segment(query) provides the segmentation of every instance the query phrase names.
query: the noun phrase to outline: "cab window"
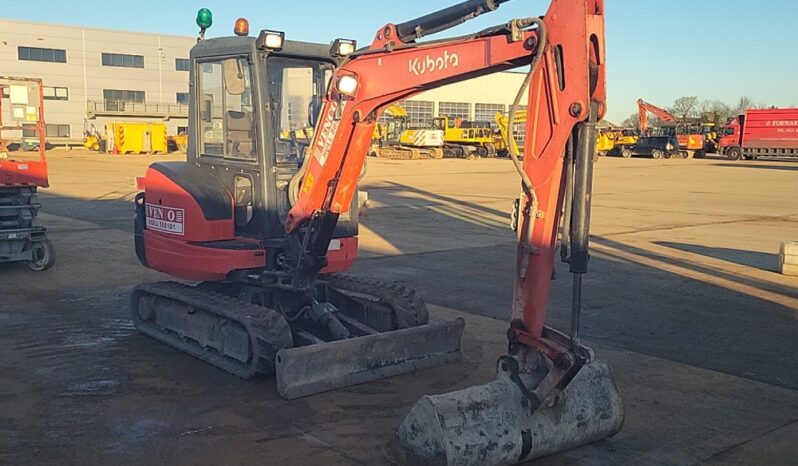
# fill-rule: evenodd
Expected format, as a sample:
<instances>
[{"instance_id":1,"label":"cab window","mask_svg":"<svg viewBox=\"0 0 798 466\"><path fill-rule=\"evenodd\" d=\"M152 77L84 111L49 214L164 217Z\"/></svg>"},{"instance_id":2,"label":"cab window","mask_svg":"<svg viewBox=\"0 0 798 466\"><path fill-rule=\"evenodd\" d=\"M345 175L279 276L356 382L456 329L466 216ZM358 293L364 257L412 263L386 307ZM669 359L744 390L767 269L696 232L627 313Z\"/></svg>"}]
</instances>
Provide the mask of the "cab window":
<instances>
[{"instance_id":1,"label":"cab window","mask_svg":"<svg viewBox=\"0 0 798 466\"><path fill-rule=\"evenodd\" d=\"M326 92L326 87L332 75L333 65L325 62L281 57L269 57L267 64L267 72L274 126L276 164L281 165L300 166L313 137L313 130L320 113L323 98Z\"/></svg>"},{"instance_id":2,"label":"cab window","mask_svg":"<svg viewBox=\"0 0 798 466\"><path fill-rule=\"evenodd\" d=\"M253 105L250 63L244 58L230 58L221 60L200 63L198 77L200 145L198 150L202 156L215 156L239 160L252 161L256 160L255 112Z\"/></svg>"}]
</instances>

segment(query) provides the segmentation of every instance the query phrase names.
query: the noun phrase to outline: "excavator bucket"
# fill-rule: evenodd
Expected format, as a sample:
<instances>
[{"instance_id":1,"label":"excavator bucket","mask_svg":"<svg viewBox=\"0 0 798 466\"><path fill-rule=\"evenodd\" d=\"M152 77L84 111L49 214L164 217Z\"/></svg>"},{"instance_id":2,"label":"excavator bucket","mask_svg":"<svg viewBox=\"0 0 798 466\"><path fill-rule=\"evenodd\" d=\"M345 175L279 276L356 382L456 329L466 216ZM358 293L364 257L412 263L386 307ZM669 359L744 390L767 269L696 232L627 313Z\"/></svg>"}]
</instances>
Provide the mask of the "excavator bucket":
<instances>
[{"instance_id":1,"label":"excavator bucket","mask_svg":"<svg viewBox=\"0 0 798 466\"><path fill-rule=\"evenodd\" d=\"M276 357L276 377L278 392L284 399L294 399L342 387L363 383L412 371L461 360L461 339L464 327L464 320L459 318L451 321L433 322L425 325L348 339L294 348L286 348L279 351Z\"/></svg>"},{"instance_id":2,"label":"excavator bucket","mask_svg":"<svg viewBox=\"0 0 798 466\"><path fill-rule=\"evenodd\" d=\"M511 465L594 442L615 434L620 430L624 419L623 405L610 367L605 361L594 361L584 365L564 389L551 395L536 409L531 409L532 404L517 380L500 368L497 379L487 384L440 395L426 396L419 400L401 424L392 443L392 451L399 463L417 465ZM531 386L540 381L528 376L522 378L524 386Z\"/></svg>"}]
</instances>

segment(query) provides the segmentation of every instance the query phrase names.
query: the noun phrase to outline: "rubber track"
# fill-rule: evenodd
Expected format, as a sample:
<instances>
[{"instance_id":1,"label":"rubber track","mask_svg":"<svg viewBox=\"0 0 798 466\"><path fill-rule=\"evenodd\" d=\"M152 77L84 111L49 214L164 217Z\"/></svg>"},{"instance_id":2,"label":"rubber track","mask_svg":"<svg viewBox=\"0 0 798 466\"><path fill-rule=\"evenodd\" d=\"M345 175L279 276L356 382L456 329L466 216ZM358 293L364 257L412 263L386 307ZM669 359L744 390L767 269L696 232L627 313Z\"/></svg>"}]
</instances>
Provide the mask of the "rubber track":
<instances>
[{"instance_id":1,"label":"rubber track","mask_svg":"<svg viewBox=\"0 0 798 466\"><path fill-rule=\"evenodd\" d=\"M424 301L416 291L395 282L384 282L373 279L364 278L348 274L332 274L325 276L330 286L341 291L348 291L373 296L387 303L395 312L397 329L403 329L427 324L429 320L429 313Z\"/></svg>"},{"instance_id":2,"label":"rubber track","mask_svg":"<svg viewBox=\"0 0 798 466\"><path fill-rule=\"evenodd\" d=\"M443 153L441 149L441 156L436 158L433 154L434 150L397 147L388 147L377 149L375 152L378 158L390 160L417 160L438 159L443 158Z\"/></svg>"},{"instance_id":3,"label":"rubber track","mask_svg":"<svg viewBox=\"0 0 798 466\"><path fill-rule=\"evenodd\" d=\"M268 308L251 304L214 292L173 282L160 282L138 285L132 293L132 320L137 329L146 335L243 379L248 380L259 374L273 372L276 354L279 350L293 346L293 339L290 327L281 314ZM138 313L138 300L145 295L164 297L238 323L244 327L250 336L250 347L253 352L250 362L246 364L215 352L202 349L199 344L191 340L184 340L174 333L166 333L141 318Z\"/></svg>"}]
</instances>

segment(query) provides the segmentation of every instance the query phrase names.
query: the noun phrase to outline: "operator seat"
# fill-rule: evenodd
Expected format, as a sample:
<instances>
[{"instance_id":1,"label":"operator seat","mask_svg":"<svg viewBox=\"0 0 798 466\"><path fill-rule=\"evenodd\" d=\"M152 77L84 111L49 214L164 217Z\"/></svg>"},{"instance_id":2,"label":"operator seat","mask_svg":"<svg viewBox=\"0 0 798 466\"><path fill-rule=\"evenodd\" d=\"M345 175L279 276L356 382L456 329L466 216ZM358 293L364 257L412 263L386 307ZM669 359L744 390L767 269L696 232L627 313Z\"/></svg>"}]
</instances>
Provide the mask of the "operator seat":
<instances>
[{"instance_id":1,"label":"operator seat","mask_svg":"<svg viewBox=\"0 0 798 466\"><path fill-rule=\"evenodd\" d=\"M226 111L227 121L227 142L231 150L231 154L235 157L242 157L251 159L255 159L254 148L254 125L252 113L240 111Z\"/></svg>"}]
</instances>

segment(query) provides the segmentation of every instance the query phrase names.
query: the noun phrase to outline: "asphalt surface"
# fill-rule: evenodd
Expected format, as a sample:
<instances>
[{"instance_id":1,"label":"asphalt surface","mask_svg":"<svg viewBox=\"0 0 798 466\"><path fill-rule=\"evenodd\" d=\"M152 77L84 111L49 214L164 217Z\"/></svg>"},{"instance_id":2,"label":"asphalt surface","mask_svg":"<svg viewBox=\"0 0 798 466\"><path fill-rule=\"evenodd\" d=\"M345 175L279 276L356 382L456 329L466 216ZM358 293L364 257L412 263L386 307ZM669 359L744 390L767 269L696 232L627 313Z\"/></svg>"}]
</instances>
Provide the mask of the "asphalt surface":
<instances>
[{"instance_id":1,"label":"asphalt surface","mask_svg":"<svg viewBox=\"0 0 798 466\"><path fill-rule=\"evenodd\" d=\"M515 235L508 229L508 212L520 185L507 160L370 161L364 185L371 203L361 218L360 257L354 272L404 283L420 291L437 316L463 315L467 320L465 362L290 402L279 400L272 381L242 382L137 334L127 318L128 292L136 283L166 278L139 265L133 252L131 222L135 180L155 158L101 156L75 151L51 153L51 188L42 195L43 218L59 253L57 266L39 275L18 264L0 265L0 463L81 464L93 463L244 464L377 464L387 462L383 446L417 397L485 382L491 378L496 357L501 354L512 291ZM627 418L622 434L597 444L542 460L543 464L794 464L798 447L798 278L776 274L779 241L798 239L798 161L653 160L605 158L597 164L592 232L593 253L584 291L583 333L599 354L612 362L626 404ZM571 278L560 264L553 285L549 321L556 327L567 328Z\"/></svg>"}]
</instances>

